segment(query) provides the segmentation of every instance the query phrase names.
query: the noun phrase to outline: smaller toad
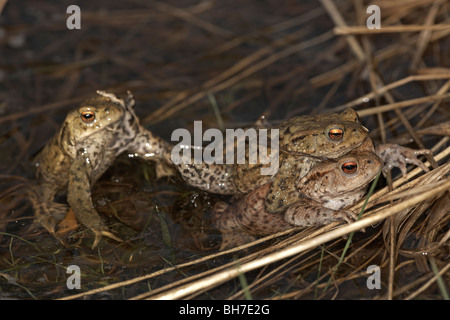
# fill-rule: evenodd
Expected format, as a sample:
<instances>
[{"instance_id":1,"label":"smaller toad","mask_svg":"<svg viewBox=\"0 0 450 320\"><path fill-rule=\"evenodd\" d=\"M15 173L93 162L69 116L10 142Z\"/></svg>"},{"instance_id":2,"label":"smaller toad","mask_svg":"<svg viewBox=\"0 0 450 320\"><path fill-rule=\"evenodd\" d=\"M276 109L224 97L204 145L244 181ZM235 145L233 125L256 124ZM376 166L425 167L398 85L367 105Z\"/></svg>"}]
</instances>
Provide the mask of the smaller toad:
<instances>
[{"instance_id":1,"label":"smaller toad","mask_svg":"<svg viewBox=\"0 0 450 320\"><path fill-rule=\"evenodd\" d=\"M43 149L36 158L38 185L31 190L30 196L35 209L36 220L42 224L48 231L58 238L55 230L57 223L65 217L69 209L67 205L54 202L55 195L60 192L67 192L67 201L77 220L94 233L95 237L93 248L97 246L102 236L106 236L121 242L118 237L111 233L102 221L94 207L91 196L91 189L93 185L114 161L118 155L126 151L144 159L157 161L157 171L160 176L171 174L171 167L167 166L163 159L165 150L169 148L167 143L141 126L133 108L135 102L130 92L125 100L118 98L113 94L97 90L98 96L83 102L80 106L69 112L60 130Z\"/></svg>"}]
</instances>

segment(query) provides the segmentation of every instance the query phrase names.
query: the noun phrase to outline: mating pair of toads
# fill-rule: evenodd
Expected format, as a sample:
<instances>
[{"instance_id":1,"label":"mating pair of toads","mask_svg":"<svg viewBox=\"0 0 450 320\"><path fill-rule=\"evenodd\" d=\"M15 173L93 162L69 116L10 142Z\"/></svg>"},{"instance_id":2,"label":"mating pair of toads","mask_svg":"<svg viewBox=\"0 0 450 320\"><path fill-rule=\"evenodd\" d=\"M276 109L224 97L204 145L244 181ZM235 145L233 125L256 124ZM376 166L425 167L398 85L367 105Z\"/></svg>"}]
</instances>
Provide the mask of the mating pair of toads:
<instances>
[{"instance_id":1,"label":"mating pair of toads","mask_svg":"<svg viewBox=\"0 0 450 320\"><path fill-rule=\"evenodd\" d=\"M91 196L91 189L93 185L121 153L128 152L138 157L157 162L157 176L170 175L177 171L187 184L212 193L240 195L231 206L220 201L214 207L213 219L216 226L223 234L222 249L245 243L255 238L298 226L322 225L342 219L352 223L357 216L347 208L363 197L369 184L381 170L385 172L396 166L406 173L406 163L412 163L428 171L427 167L417 159L417 155L428 154L430 150L415 150L391 144L374 147L368 135L368 130L361 124L355 111L350 109L337 113L310 115L295 117L273 128L278 129L279 137L278 170L273 175L262 175L260 169L264 164L242 164L192 163L188 161L175 164L171 156L173 146L141 126L134 110L134 100L130 92L124 100L110 93L99 91L97 96L84 102L68 114L60 130L36 157L38 184L31 189L30 195L35 211L36 220L57 238L56 227L69 211L68 205L53 202L57 193L66 192L68 203L78 221L95 234L94 248L103 235L119 241L122 240L109 231L95 209ZM246 159L250 158L247 150Z\"/></svg>"}]
</instances>

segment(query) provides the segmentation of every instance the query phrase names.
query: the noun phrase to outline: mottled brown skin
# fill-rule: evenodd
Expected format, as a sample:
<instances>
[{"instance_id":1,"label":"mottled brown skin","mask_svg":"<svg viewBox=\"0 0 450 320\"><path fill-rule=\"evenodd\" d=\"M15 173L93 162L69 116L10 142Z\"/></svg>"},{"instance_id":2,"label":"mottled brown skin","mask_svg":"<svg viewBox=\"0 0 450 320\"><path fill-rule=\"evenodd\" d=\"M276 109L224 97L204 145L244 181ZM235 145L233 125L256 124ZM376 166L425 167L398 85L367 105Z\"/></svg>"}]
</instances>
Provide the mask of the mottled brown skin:
<instances>
[{"instance_id":1,"label":"mottled brown skin","mask_svg":"<svg viewBox=\"0 0 450 320\"><path fill-rule=\"evenodd\" d=\"M356 219L356 215L347 208L363 197L369 184L381 170L382 164L378 156L365 146L363 146L350 153L333 160L324 160L309 170L307 174L296 182L295 187L299 196L297 201L291 204L283 214L271 214L266 211L264 203L271 186L271 182L262 186L249 193L231 206L221 202L214 207L214 217L217 228L222 231L223 239L221 249L225 249L246 243L255 239L255 237L268 235L298 226L304 227L321 225L340 220L351 222ZM346 170L349 163L356 166L355 172Z\"/></svg>"},{"instance_id":2,"label":"mottled brown skin","mask_svg":"<svg viewBox=\"0 0 450 320\"><path fill-rule=\"evenodd\" d=\"M338 113L330 113L315 115L308 115L295 117L283 123L280 127L280 167L273 180L272 186L268 193L266 201L266 211L273 213L279 213L285 210L289 205L297 200L296 193L294 189L295 182L305 175L314 164L318 162L318 158L322 158L333 159L345 154L360 146L368 137L368 131L360 122L357 114L354 110L350 108ZM308 157L313 155L315 158Z\"/></svg>"},{"instance_id":3,"label":"mottled brown skin","mask_svg":"<svg viewBox=\"0 0 450 320\"><path fill-rule=\"evenodd\" d=\"M31 194L31 198L34 205L36 218L48 231L56 236L55 225L68 213L68 206L54 202L55 195L60 192L67 192L67 200L77 219L81 223L95 234L94 248L97 245L102 235L121 241L110 232L98 215L94 207L91 197L91 189L93 185L112 163L119 154L127 151L132 156L157 161L158 172L159 176L171 174L170 168L163 159L165 151L169 149L169 145L164 141L142 127L133 109L134 101L130 92L126 100L119 99L115 95L98 91L98 96L84 102L77 108L69 112L60 130L50 141L38 155L36 161L38 184Z\"/></svg>"},{"instance_id":4,"label":"mottled brown skin","mask_svg":"<svg viewBox=\"0 0 450 320\"><path fill-rule=\"evenodd\" d=\"M289 152L306 154L321 157L336 158L346 153L360 145L368 136L368 131L360 122L357 114L354 110L350 108L338 113L329 113L313 115L305 115L291 118L279 126L280 134L280 147L284 150ZM336 135L333 139L332 134L334 129L341 129L342 134Z\"/></svg>"},{"instance_id":5,"label":"mottled brown skin","mask_svg":"<svg viewBox=\"0 0 450 320\"><path fill-rule=\"evenodd\" d=\"M280 152L279 157L280 167L277 173L273 175L261 175L262 164L235 164L181 164L176 166L184 180L190 185L206 191L221 194L239 194L246 193L268 182L275 180L270 193L276 193L282 188L282 180L297 179L308 171L311 166L310 159L312 163L318 162L308 156L333 158L349 152L360 145L368 136L368 130L362 126L355 111L350 108L342 112L316 115L299 116L291 119L278 126L272 127L279 130ZM330 138L330 131L338 128L342 131L342 135L334 139ZM254 127L267 127L267 124L258 123ZM270 146L270 134L266 145Z\"/></svg>"},{"instance_id":6,"label":"mottled brown skin","mask_svg":"<svg viewBox=\"0 0 450 320\"><path fill-rule=\"evenodd\" d=\"M181 164L176 167L185 181L190 185L209 192L221 194L245 194L271 181L271 186L266 195L265 206L266 210L271 213L281 213L293 203L299 200L299 195L295 187L296 183L318 163L328 159L334 159L350 152L365 143L373 144L368 136L368 131L359 121L357 113L350 108L338 113L299 116L286 121L274 129L279 129L279 170L273 175L262 175L260 170L264 166L260 164L227 164ZM417 159L418 155L431 153L429 150L415 150L392 144L378 146L373 152L379 155L385 165L382 172L385 173L393 167L399 167L404 175L406 174L406 162L420 166L423 170L428 171L427 167ZM268 127L267 123L262 125L258 123L255 127Z\"/></svg>"}]
</instances>

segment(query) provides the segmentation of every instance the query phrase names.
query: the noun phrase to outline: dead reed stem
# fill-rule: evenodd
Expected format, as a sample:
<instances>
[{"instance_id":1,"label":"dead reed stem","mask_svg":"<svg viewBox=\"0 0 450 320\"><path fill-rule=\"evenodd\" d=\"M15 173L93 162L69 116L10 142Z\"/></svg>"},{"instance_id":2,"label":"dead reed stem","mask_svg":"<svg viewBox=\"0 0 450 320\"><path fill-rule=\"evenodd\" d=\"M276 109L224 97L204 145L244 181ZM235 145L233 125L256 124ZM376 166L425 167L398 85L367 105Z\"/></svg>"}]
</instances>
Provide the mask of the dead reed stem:
<instances>
[{"instance_id":1,"label":"dead reed stem","mask_svg":"<svg viewBox=\"0 0 450 320\"><path fill-rule=\"evenodd\" d=\"M402 26L384 26L379 29L369 29L364 26L339 26L334 28L333 30L336 35L360 35L369 34L395 33L414 32L431 31L450 30L450 25L431 25L427 26L423 25L404 25Z\"/></svg>"}]
</instances>

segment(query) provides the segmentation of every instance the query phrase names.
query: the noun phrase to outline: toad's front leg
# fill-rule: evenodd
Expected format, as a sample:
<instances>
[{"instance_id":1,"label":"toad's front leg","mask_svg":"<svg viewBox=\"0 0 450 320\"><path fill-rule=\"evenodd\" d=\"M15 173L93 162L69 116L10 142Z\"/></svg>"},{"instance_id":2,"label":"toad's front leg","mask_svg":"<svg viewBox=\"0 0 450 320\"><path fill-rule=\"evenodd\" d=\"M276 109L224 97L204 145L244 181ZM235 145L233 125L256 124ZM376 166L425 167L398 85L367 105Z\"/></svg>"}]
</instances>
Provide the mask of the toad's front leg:
<instances>
[{"instance_id":1,"label":"toad's front leg","mask_svg":"<svg viewBox=\"0 0 450 320\"><path fill-rule=\"evenodd\" d=\"M321 204L312 200L306 199L302 199L291 205L286 211L284 215L285 220L293 225L302 227L326 225L327 224L335 221L344 220L350 223L356 220L357 216L350 210L342 209L336 210L325 207Z\"/></svg>"},{"instance_id":2,"label":"toad's front leg","mask_svg":"<svg viewBox=\"0 0 450 320\"><path fill-rule=\"evenodd\" d=\"M67 200L74 213L77 220L90 230L95 233L95 239L92 248L95 248L98 244L102 236L106 236L120 242L122 241L121 239L112 234L104 224L94 207L91 196L91 183L90 174L91 170L89 162L83 157L78 157L71 163Z\"/></svg>"},{"instance_id":3,"label":"toad's front leg","mask_svg":"<svg viewBox=\"0 0 450 320\"><path fill-rule=\"evenodd\" d=\"M384 163L384 166L382 171L384 175L394 167L398 167L401 171L403 176L406 176L407 173L406 166L407 163L416 165L423 169L426 173L430 170L424 165L425 164L416 157L420 155L431 154L431 150L425 149L419 149L417 150L405 147L395 144L383 144L376 147L376 153Z\"/></svg>"}]
</instances>

